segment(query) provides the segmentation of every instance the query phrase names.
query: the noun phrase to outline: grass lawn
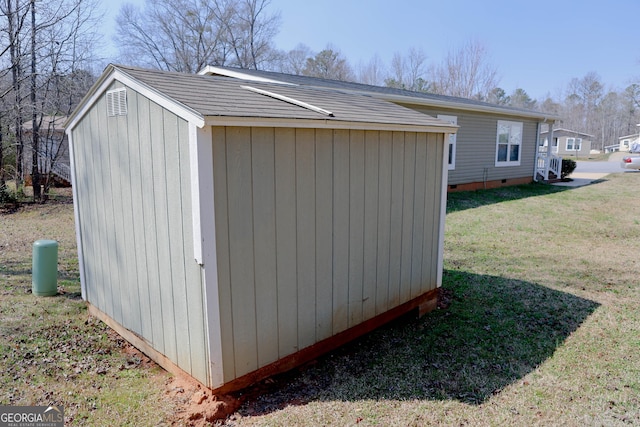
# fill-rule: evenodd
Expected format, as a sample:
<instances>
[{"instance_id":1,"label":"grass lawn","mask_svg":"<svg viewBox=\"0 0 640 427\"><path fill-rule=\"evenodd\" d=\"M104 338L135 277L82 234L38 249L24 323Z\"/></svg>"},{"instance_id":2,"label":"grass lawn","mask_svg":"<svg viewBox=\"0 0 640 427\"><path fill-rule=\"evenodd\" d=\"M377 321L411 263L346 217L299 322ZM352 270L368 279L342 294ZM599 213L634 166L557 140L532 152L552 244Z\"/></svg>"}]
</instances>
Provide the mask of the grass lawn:
<instances>
[{"instance_id":1,"label":"grass lawn","mask_svg":"<svg viewBox=\"0 0 640 427\"><path fill-rule=\"evenodd\" d=\"M608 426L640 424L640 208L640 172L611 175L599 183L579 188L532 185L449 195L445 242L445 265L441 308L420 319L402 319L290 373L274 377L237 396L245 402L223 425L310 426L468 425L473 426L529 425ZM101 323L88 318L79 293L71 204L51 204L0 214L0 392L0 404L63 404L70 425L191 425L173 415L181 403L167 394L168 375L131 351ZM60 240L60 296L36 297L30 294L31 243L41 237Z\"/></svg>"}]
</instances>

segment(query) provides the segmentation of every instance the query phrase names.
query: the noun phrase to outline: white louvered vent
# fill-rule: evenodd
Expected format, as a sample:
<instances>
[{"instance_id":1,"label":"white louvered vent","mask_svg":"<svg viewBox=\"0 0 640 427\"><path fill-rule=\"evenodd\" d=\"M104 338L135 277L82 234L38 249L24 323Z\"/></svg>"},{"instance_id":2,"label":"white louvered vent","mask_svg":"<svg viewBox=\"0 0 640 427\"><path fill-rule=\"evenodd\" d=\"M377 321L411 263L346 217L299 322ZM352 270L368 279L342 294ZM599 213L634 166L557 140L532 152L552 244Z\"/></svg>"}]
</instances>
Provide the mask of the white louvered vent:
<instances>
[{"instance_id":1,"label":"white louvered vent","mask_svg":"<svg viewBox=\"0 0 640 427\"><path fill-rule=\"evenodd\" d=\"M107 91L107 104L108 116L112 117L114 116L127 115L127 105L126 88L120 88L113 90Z\"/></svg>"}]
</instances>

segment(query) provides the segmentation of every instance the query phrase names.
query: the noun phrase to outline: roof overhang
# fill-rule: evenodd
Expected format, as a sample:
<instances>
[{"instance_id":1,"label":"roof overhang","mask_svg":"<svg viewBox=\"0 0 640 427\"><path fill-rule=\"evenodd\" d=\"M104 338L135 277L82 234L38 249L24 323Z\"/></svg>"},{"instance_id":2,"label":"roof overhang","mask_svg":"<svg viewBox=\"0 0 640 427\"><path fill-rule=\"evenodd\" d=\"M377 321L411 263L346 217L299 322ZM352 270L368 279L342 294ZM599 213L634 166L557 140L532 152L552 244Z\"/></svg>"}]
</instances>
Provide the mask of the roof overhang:
<instances>
[{"instance_id":1,"label":"roof overhang","mask_svg":"<svg viewBox=\"0 0 640 427\"><path fill-rule=\"evenodd\" d=\"M553 129L554 134L559 132L563 132L578 136L590 138L594 138L594 135L592 135L568 129L562 128L555 128L557 129ZM547 134L549 132L548 130L546 131L541 132L541 135Z\"/></svg>"},{"instance_id":2,"label":"roof overhang","mask_svg":"<svg viewBox=\"0 0 640 427\"><path fill-rule=\"evenodd\" d=\"M295 128L366 130L385 131L397 131L431 133L442 133L453 134L457 132L458 126L449 124L441 126L430 126L406 124L363 122L332 120L328 119L322 120L279 118L243 117L213 116L207 116L204 123L208 126L223 126L256 127Z\"/></svg>"},{"instance_id":3,"label":"roof overhang","mask_svg":"<svg viewBox=\"0 0 640 427\"><path fill-rule=\"evenodd\" d=\"M76 109L69 117L64 126L68 134L86 114L114 81L117 81L148 98L159 105L200 128L204 126L205 122L204 117L198 112L191 108L180 103L134 78L130 76L124 71L113 65L109 65L105 70L103 74L87 93L81 101Z\"/></svg>"}]
</instances>

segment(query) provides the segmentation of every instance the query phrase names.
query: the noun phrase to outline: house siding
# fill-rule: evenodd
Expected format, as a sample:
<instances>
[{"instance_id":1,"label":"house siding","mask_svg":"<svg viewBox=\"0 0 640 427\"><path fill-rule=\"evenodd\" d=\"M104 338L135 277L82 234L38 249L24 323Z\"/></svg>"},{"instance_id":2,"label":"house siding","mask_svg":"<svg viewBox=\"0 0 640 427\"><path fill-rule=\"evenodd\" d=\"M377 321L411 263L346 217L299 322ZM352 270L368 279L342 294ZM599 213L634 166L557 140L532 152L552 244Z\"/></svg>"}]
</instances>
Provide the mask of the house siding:
<instances>
[{"instance_id":1,"label":"house siding","mask_svg":"<svg viewBox=\"0 0 640 427\"><path fill-rule=\"evenodd\" d=\"M558 141L557 150L553 153L566 158L587 157L590 155L592 146L592 137L589 135L564 129L554 129L553 134L553 139ZM567 142L568 138L579 138L582 140L581 145L581 149L577 151L573 150L567 151ZM548 131L546 131L541 133L540 138L540 145L543 145L548 138Z\"/></svg>"},{"instance_id":2,"label":"house siding","mask_svg":"<svg viewBox=\"0 0 640 427\"><path fill-rule=\"evenodd\" d=\"M442 214L444 134L350 130L214 127L212 131L216 234L224 381L231 381L366 321L439 286L438 261Z\"/></svg>"},{"instance_id":3,"label":"house siding","mask_svg":"<svg viewBox=\"0 0 640 427\"><path fill-rule=\"evenodd\" d=\"M128 115L108 118L105 96L100 97L72 131L78 201L78 230L81 242L87 300L97 309L128 330L133 332L182 369L207 385L209 381L201 271L193 256L188 131L188 123L133 90L127 89Z\"/></svg>"},{"instance_id":4,"label":"house siding","mask_svg":"<svg viewBox=\"0 0 640 427\"><path fill-rule=\"evenodd\" d=\"M580 136L576 137L572 136L559 136L558 139L558 150L557 154L562 156L566 158L577 157L586 157L590 154L591 148L591 140L585 138ZM567 140L570 138L582 138L581 146L581 150L567 150Z\"/></svg>"},{"instance_id":5,"label":"house siding","mask_svg":"<svg viewBox=\"0 0 640 427\"><path fill-rule=\"evenodd\" d=\"M535 161L535 151L537 147L537 121L514 116L489 114L447 109L438 109L408 104L404 106L435 117L439 114L444 115L456 116L459 129L457 133L457 143L455 163L455 169L448 171L448 185L454 185L476 183L482 183L499 180L511 180L515 181L532 180ZM500 119L523 123L523 133L520 160L520 166L504 166L496 167L496 151L497 123Z\"/></svg>"}]
</instances>

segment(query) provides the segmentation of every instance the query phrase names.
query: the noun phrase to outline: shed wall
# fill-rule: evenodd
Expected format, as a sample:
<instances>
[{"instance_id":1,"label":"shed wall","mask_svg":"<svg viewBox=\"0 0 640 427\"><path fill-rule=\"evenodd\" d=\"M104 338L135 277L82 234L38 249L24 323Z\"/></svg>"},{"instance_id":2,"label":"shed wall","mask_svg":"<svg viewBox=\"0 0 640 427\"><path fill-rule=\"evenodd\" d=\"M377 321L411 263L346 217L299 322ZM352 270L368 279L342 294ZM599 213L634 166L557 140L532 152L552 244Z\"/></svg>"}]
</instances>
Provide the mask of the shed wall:
<instances>
[{"instance_id":1,"label":"shed wall","mask_svg":"<svg viewBox=\"0 0 640 427\"><path fill-rule=\"evenodd\" d=\"M458 125L455 169L448 172L448 184L452 185L505 179L532 178L535 164L535 152L537 148L537 121L509 116L502 116L464 111L443 109L435 109L412 105L404 105L407 107L434 116L441 114L456 116ZM498 120L509 120L523 123L523 136L521 150L521 162L519 166L495 167L496 151L497 125Z\"/></svg>"},{"instance_id":2,"label":"shed wall","mask_svg":"<svg viewBox=\"0 0 640 427\"><path fill-rule=\"evenodd\" d=\"M224 381L228 382L359 324L439 286L438 264L443 176L444 135L406 132L312 129L213 127L214 194Z\"/></svg>"},{"instance_id":3,"label":"shed wall","mask_svg":"<svg viewBox=\"0 0 640 427\"><path fill-rule=\"evenodd\" d=\"M188 123L139 94L129 89L127 93L128 115L108 117L105 96L101 97L73 131L73 136L78 215L87 301L122 326L138 335L172 362L205 384L209 382L201 269L194 260L193 251L189 158Z\"/></svg>"}]
</instances>

